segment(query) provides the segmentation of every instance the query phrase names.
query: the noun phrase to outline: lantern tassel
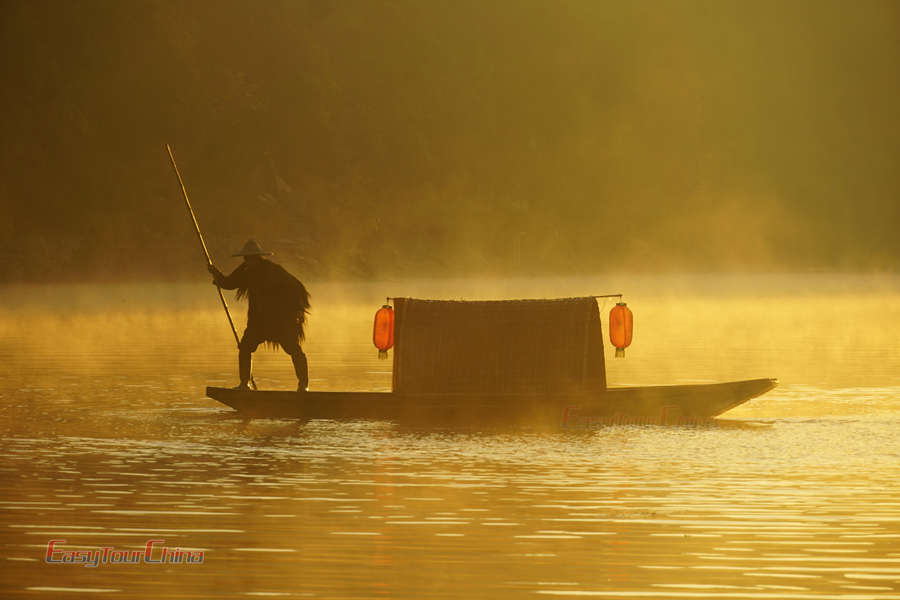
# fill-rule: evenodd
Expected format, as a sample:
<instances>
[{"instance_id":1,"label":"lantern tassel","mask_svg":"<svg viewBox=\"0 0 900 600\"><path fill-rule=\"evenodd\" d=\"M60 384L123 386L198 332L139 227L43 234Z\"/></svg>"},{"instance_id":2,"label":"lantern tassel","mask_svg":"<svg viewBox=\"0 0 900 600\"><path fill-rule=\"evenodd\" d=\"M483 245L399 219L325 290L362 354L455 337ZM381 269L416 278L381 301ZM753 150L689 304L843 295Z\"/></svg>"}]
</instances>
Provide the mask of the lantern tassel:
<instances>
[{"instance_id":1,"label":"lantern tassel","mask_svg":"<svg viewBox=\"0 0 900 600\"><path fill-rule=\"evenodd\" d=\"M378 354L378 358L381 360L385 360L388 356L388 352L385 350L379 350Z\"/></svg>"},{"instance_id":2,"label":"lantern tassel","mask_svg":"<svg viewBox=\"0 0 900 600\"><path fill-rule=\"evenodd\" d=\"M625 349L623 348L616 348L615 355L616 358L624 358L625 356Z\"/></svg>"}]
</instances>

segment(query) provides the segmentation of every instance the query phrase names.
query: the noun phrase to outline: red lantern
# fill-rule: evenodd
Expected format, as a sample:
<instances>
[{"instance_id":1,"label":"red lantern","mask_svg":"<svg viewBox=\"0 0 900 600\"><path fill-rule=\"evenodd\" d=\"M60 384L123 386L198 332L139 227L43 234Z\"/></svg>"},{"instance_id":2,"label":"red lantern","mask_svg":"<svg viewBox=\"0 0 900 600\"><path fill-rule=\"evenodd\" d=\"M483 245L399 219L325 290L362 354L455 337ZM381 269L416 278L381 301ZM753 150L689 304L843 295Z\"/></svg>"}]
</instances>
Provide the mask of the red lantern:
<instances>
[{"instance_id":1,"label":"red lantern","mask_svg":"<svg viewBox=\"0 0 900 600\"><path fill-rule=\"evenodd\" d=\"M394 312L391 306L385 304L377 311L375 315L373 330L373 342L379 351L379 358L384 359L387 357L387 351L393 346L394 340Z\"/></svg>"},{"instance_id":2,"label":"red lantern","mask_svg":"<svg viewBox=\"0 0 900 600\"><path fill-rule=\"evenodd\" d=\"M624 302L619 302L610 310L609 317L609 329L610 341L616 347L615 357L624 357L625 349L631 344L633 328L633 316L631 311Z\"/></svg>"}]
</instances>

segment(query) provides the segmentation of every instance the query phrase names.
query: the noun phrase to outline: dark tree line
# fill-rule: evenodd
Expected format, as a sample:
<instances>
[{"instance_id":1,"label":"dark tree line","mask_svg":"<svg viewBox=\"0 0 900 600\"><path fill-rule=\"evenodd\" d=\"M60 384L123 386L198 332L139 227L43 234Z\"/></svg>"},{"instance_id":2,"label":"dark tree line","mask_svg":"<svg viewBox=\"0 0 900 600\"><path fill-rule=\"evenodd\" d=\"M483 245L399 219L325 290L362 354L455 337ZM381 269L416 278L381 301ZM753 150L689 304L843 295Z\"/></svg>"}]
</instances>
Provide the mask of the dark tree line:
<instances>
[{"instance_id":1,"label":"dark tree line","mask_svg":"<svg viewBox=\"0 0 900 600\"><path fill-rule=\"evenodd\" d=\"M896 2L873 2L852 9L842 2L746 3L742 2L628 3L521 1L458 2L297 0L254 2L73 1L3 1L2 120L4 142L0 148L0 281L195 277L201 260L163 146L172 143L212 250L220 261L252 234L310 276L369 277L400 275L575 273L610 269L897 268L900 120L900 22Z\"/></svg>"}]
</instances>

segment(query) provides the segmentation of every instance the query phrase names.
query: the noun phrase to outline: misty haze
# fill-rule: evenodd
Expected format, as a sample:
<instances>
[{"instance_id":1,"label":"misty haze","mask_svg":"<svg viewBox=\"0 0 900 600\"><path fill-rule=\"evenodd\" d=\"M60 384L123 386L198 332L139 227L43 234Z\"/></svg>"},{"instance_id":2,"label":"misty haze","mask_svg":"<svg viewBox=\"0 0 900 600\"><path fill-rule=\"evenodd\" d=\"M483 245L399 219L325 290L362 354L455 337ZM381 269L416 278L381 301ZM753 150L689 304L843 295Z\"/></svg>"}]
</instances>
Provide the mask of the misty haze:
<instances>
[{"instance_id":1,"label":"misty haze","mask_svg":"<svg viewBox=\"0 0 900 600\"><path fill-rule=\"evenodd\" d=\"M896 0L637 0L0 0L0 585L1 598L187 599L256 597L508 600L539 597L863 600L900 599L900 168L900 3Z\"/></svg>"},{"instance_id":2,"label":"misty haze","mask_svg":"<svg viewBox=\"0 0 900 600\"><path fill-rule=\"evenodd\" d=\"M332 2L328 0L246 2L25 2L3 1L3 127L0 238L0 281L195 279L199 261L163 146L172 144L216 260L254 235L307 276L349 278L433 275L539 275L642 270L896 270L900 260L900 177L896 162L900 148L900 6L895 2L631 2Z\"/></svg>"}]
</instances>

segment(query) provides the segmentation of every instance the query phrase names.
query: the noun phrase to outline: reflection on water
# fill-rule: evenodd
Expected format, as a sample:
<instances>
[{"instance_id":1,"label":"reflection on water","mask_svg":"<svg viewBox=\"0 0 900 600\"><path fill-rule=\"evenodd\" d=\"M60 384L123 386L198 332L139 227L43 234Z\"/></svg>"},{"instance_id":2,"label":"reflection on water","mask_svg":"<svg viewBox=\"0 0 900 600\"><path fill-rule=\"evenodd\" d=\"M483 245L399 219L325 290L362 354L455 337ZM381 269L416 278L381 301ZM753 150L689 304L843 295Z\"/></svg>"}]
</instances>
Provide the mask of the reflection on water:
<instances>
[{"instance_id":1,"label":"reflection on water","mask_svg":"<svg viewBox=\"0 0 900 600\"><path fill-rule=\"evenodd\" d=\"M651 384L777 376L781 387L727 414L726 426L663 427L630 425L557 432L457 430L400 428L390 423L271 420L244 421L202 396L205 384L232 384L236 367L230 334L206 288L174 288L143 301L145 289L121 287L102 301L81 289L73 310L63 301L72 291L12 289L0 314L0 348L5 370L1 383L0 537L3 597L119 597L123 598L276 597L494 598L535 595L658 598L900 598L900 356L895 347L900 314L897 286L846 295L830 280L820 294L786 285L763 295L754 281L740 289L716 279L691 297L660 296L648 282L628 299L636 314L636 339L626 361L608 361L612 384ZM317 292L308 346L314 389L385 389L391 374L368 343L372 311L388 292L324 288ZM149 539L206 555L202 565L48 565L42 561L49 539L66 540L64 548L142 550ZM267 387L289 388L294 377L287 357L272 352L257 362L257 380ZM553 281L561 296L585 292ZM866 319L847 320L862 306ZM533 295L519 289L495 295Z\"/></svg>"}]
</instances>

